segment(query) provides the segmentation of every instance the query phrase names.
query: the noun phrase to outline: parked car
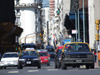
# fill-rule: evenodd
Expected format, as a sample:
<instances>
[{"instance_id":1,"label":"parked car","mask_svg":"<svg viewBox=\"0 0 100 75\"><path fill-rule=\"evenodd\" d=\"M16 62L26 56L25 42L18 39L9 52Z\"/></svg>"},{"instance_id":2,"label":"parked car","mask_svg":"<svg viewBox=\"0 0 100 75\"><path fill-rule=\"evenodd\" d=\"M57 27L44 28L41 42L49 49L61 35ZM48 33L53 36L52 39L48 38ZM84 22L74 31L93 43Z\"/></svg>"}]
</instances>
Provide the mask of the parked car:
<instances>
[{"instance_id":1,"label":"parked car","mask_svg":"<svg viewBox=\"0 0 100 75\"><path fill-rule=\"evenodd\" d=\"M4 53L1 59L0 65L0 69L4 69L2 68L6 69L6 67L18 67L18 65L19 53L17 52L7 52L5 53Z\"/></svg>"},{"instance_id":2,"label":"parked car","mask_svg":"<svg viewBox=\"0 0 100 75\"><path fill-rule=\"evenodd\" d=\"M41 64L47 64L47 66L50 66L50 55L45 51L40 51L39 53L41 61Z\"/></svg>"},{"instance_id":3,"label":"parked car","mask_svg":"<svg viewBox=\"0 0 100 75\"><path fill-rule=\"evenodd\" d=\"M54 63L55 61L55 68L60 68L61 64L61 55L63 48L63 46L58 46L55 51L56 55L55 53Z\"/></svg>"},{"instance_id":4,"label":"parked car","mask_svg":"<svg viewBox=\"0 0 100 75\"><path fill-rule=\"evenodd\" d=\"M92 68L93 70L94 66L94 56L88 44L89 43L79 42L72 42L70 43L66 43L64 46L63 51L62 49L61 60L61 68L63 69L65 69L69 66L76 67L78 67L79 69L80 65L86 65L86 69Z\"/></svg>"},{"instance_id":5,"label":"parked car","mask_svg":"<svg viewBox=\"0 0 100 75\"><path fill-rule=\"evenodd\" d=\"M19 63L18 66L19 69L23 69L23 67L27 66L31 66L29 67L33 66L37 66L38 69L42 68L41 67L41 62L39 54L37 51L38 50L31 50L27 49L29 50L23 50L20 55L18 63Z\"/></svg>"}]
</instances>

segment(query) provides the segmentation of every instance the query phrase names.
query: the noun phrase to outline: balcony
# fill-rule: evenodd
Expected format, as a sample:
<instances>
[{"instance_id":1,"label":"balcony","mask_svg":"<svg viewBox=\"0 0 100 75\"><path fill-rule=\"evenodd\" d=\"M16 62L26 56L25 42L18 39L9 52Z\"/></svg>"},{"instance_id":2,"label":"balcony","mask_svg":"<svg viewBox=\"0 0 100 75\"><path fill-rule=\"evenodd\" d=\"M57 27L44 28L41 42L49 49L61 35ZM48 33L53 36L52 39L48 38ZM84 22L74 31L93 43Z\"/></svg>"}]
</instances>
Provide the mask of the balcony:
<instances>
[{"instance_id":1,"label":"balcony","mask_svg":"<svg viewBox=\"0 0 100 75\"><path fill-rule=\"evenodd\" d=\"M15 8L38 8L42 6L42 4L32 3L26 3L28 4L23 3L21 4L17 4L16 3Z\"/></svg>"}]
</instances>

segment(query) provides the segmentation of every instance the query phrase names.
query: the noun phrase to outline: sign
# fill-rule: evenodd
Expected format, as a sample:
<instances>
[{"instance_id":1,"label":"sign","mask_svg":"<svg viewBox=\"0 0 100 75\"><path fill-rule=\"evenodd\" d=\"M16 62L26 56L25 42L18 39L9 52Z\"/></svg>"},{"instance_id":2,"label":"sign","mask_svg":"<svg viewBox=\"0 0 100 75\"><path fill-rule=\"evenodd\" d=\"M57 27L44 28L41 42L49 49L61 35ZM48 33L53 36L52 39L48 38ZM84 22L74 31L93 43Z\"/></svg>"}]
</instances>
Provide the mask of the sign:
<instances>
[{"instance_id":1,"label":"sign","mask_svg":"<svg viewBox=\"0 0 100 75\"><path fill-rule=\"evenodd\" d=\"M71 41L71 39L64 39L64 44L72 42Z\"/></svg>"},{"instance_id":2,"label":"sign","mask_svg":"<svg viewBox=\"0 0 100 75\"><path fill-rule=\"evenodd\" d=\"M72 30L72 34L77 34L77 30Z\"/></svg>"}]
</instances>

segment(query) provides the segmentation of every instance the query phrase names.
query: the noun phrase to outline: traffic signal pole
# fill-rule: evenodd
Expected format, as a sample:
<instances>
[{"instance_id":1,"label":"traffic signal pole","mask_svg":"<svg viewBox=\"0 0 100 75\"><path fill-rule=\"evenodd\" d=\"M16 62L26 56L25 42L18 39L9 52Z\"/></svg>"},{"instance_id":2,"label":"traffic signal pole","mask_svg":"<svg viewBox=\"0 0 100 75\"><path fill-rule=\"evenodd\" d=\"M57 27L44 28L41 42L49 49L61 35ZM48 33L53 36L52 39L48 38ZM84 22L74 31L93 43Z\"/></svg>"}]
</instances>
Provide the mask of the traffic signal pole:
<instances>
[{"instance_id":1,"label":"traffic signal pole","mask_svg":"<svg viewBox=\"0 0 100 75\"><path fill-rule=\"evenodd\" d=\"M96 49L97 59L97 63L99 67L98 53L98 49L99 41L99 24L100 24L99 20L95 20L96 28L96 35L95 33L96 39L95 37L96 41Z\"/></svg>"}]
</instances>

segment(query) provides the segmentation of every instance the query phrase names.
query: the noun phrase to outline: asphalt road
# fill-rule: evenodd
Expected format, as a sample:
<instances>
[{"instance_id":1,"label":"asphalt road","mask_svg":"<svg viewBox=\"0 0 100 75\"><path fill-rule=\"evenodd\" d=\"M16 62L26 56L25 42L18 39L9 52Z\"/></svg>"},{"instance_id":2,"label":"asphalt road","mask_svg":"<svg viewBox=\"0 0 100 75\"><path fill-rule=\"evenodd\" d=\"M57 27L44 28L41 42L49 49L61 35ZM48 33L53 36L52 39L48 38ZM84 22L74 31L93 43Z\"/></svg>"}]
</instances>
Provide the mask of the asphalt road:
<instances>
[{"instance_id":1,"label":"asphalt road","mask_svg":"<svg viewBox=\"0 0 100 75\"><path fill-rule=\"evenodd\" d=\"M39 69L36 67L25 67L22 69L17 69L17 67L7 67L7 69L0 70L0 75L100 75L100 68L90 69L85 69L85 67L83 66L79 67L81 68L76 68L68 67L68 69L67 70L57 69L54 68L54 63L52 60L50 64L52 65L48 66L45 64L42 65L41 69Z\"/></svg>"}]
</instances>

